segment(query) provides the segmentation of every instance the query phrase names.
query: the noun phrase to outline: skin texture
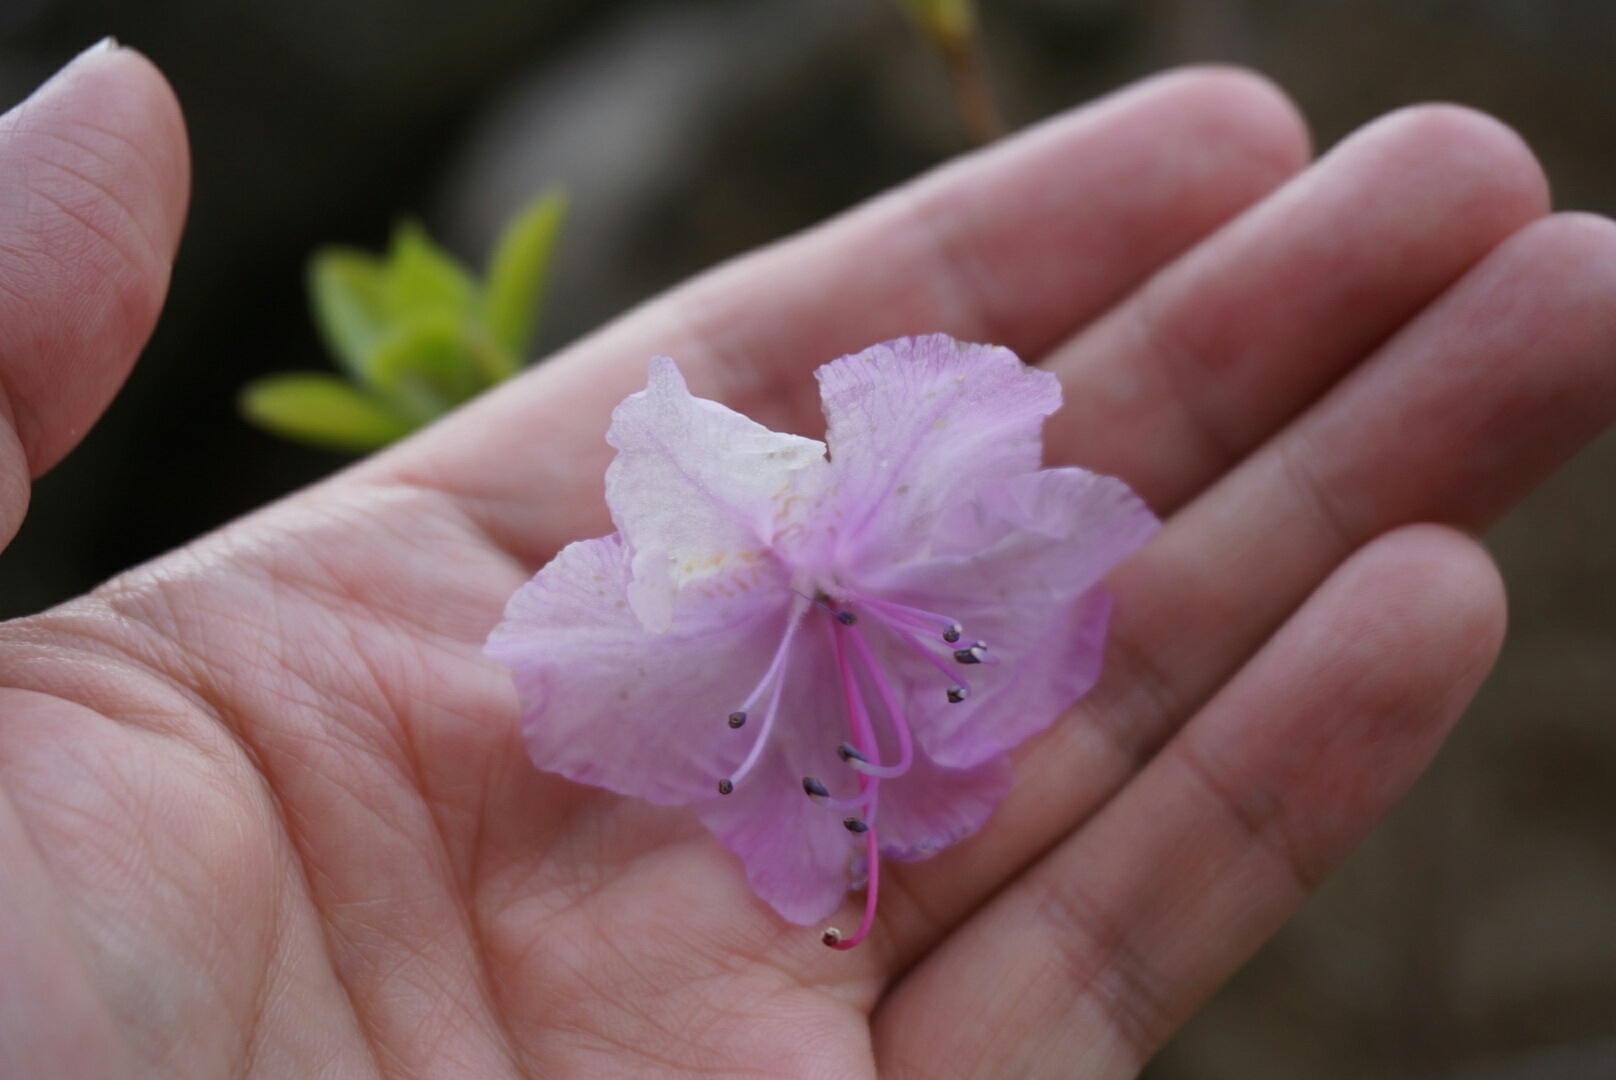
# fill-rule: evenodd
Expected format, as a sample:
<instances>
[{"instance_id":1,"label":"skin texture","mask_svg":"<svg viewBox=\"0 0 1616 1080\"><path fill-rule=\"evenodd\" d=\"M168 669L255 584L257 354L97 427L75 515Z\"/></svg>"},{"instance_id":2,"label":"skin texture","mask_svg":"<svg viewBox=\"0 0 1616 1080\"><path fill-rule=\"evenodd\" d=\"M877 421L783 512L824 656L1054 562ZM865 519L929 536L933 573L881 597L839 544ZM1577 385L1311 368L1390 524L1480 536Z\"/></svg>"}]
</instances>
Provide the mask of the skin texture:
<instances>
[{"instance_id":1,"label":"skin texture","mask_svg":"<svg viewBox=\"0 0 1616 1080\"><path fill-rule=\"evenodd\" d=\"M410 441L54 610L0 630L0 1076L35 1077L1126 1077L1304 898L1417 776L1493 661L1505 622L1501 582L1471 533L1488 525L1616 415L1616 226L1587 216L1548 216L1543 176L1520 140L1492 120L1455 108L1420 108L1381 119L1312 165L1302 124L1274 88L1241 72L1190 71L1157 78L1046 124L657 299ZM1162 535L1110 577L1117 611L1100 688L1017 756L1017 786L984 832L930 862L890 868L876 934L855 952L834 953L751 897L735 862L686 813L658 810L535 772L523 755L509 680L478 651L509 593L564 542L608 531L601 489L609 408L642 383L650 354L675 355L692 387L778 429L820 435L812 368L875 341L928 330L1004 344L1061 375L1069 406L1047 426L1048 464L1079 463L1121 475L1167 520ZM0 124L0 514L14 531L31 476L50 466L94 420L151 328L177 238L188 177L182 121L162 78L136 53L87 54Z\"/></svg>"}]
</instances>

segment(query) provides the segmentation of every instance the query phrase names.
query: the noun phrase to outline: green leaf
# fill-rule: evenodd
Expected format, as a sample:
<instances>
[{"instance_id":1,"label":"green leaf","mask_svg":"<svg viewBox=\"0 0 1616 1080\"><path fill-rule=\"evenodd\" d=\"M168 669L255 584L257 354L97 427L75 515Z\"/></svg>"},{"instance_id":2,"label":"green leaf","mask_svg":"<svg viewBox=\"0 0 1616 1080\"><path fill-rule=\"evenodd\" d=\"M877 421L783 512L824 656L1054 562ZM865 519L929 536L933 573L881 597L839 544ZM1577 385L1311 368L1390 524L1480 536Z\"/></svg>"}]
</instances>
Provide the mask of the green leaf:
<instances>
[{"instance_id":1,"label":"green leaf","mask_svg":"<svg viewBox=\"0 0 1616 1080\"><path fill-rule=\"evenodd\" d=\"M384 270L379 260L368 253L348 248L328 247L317 251L310 259L307 278L311 305L317 326L328 348L342 367L357 379L363 380L369 364L369 356L376 343L387 333L392 320L384 286Z\"/></svg>"},{"instance_id":2,"label":"green leaf","mask_svg":"<svg viewBox=\"0 0 1616 1080\"><path fill-rule=\"evenodd\" d=\"M402 413L423 423L445 412L504 378L514 367L514 360L478 325L441 311L415 316L377 346L372 358L371 375L373 387Z\"/></svg>"},{"instance_id":3,"label":"green leaf","mask_svg":"<svg viewBox=\"0 0 1616 1080\"><path fill-rule=\"evenodd\" d=\"M377 449L409 433L416 425L335 375L308 373L282 373L256 380L243 388L238 402L243 416L257 426L288 439L344 452L362 453Z\"/></svg>"},{"instance_id":4,"label":"green leaf","mask_svg":"<svg viewBox=\"0 0 1616 1080\"><path fill-rule=\"evenodd\" d=\"M548 271L566 206L565 194L556 188L539 193L505 228L489 261L486 277L486 319L495 339L517 358L525 358L530 345Z\"/></svg>"},{"instance_id":5,"label":"green leaf","mask_svg":"<svg viewBox=\"0 0 1616 1080\"><path fill-rule=\"evenodd\" d=\"M409 318L430 313L447 313L463 318L481 316L481 288L464 268L430 239L418 223L407 220L395 226L385 268L385 295L388 313L394 326Z\"/></svg>"},{"instance_id":6,"label":"green leaf","mask_svg":"<svg viewBox=\"0 0 1616 1080\"><path fill-rule=\"evenodd\" d=\"M459 264L432 242L417 223L404 221L395 228L388 253L383 259L351 248L324 248L309 261L309 289L316 322L326 343L343 368L362 386L373 383L374 352L413 319L447 317L461 321L482 319L481 288Z\"/></svg>"}]
</instances>

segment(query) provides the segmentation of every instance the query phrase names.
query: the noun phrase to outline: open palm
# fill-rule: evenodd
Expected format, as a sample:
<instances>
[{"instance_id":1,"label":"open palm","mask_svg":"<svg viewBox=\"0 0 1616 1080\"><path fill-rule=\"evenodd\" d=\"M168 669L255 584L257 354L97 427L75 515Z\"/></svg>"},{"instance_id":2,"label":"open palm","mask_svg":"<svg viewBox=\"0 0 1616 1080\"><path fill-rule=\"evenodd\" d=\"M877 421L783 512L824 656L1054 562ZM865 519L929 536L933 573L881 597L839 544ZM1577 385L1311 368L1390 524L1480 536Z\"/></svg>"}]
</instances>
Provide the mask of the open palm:
<instances>
[{"instance_id":1,"label":"open palm","mask_svg":"<svg viewBox=\"0 0 1616 1080\"><path fill-rule=\"evenodd\" d=\"M1126 1077L1286 916L1417 776L1493 661L1503 627L1503 594L1488 558L1466 532L1488 524L1616 414L1616 227L1589 217L1547 217L1542 175L1520 141L1491 120L1448 107L1404 112L1370 126L1311 167L1301 124L1271 87L1245 74L1202 70L1150 81L931 175L819 229L712 273L648 305L403 445L56 609L0 628L0 1075L11 1077L1016 1076ZM873 938L852 953L831 952L750 895L738 864L689 817L540 774L525 759L509 678L478 651L509 593L566 542L609 531L601 491L608 414L658 352L677 357L693 388L776 428L818 434L814 366L887 337L929 331L1004 344L1061 375L1068 403L1045 432L1050 464L1077 463L1127 479L1169 523L1155 542L1111 576L1117 611L1101 687L1017 756L1017 787L983 833L929 862L892 868ZM161 77L135 53L109 49L85 55L0 124L1 513L9 537L25 509L27 480L60 459L116 389L156 316L184 211L187 171L182 122Z\"/></svg>"}]
</instances>

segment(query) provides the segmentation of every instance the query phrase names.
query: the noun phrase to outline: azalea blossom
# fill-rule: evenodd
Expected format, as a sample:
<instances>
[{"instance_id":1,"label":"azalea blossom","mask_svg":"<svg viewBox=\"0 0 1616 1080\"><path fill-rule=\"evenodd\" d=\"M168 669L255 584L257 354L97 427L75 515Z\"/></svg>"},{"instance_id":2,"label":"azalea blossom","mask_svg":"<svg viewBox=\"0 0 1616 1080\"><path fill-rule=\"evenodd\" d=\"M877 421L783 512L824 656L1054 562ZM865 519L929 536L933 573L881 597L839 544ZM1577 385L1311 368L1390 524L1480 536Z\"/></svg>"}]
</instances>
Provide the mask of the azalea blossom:
<instances>
[{"instance_id":1,"label":"azalea blossom","mask_svg":"<svg viewBox=\"0 0 1616 1080\"><path fill-rule=\"evenodd\" d=\"M867 889L864 920L851 936L826 929L825 943L850 948L870 930L878 893L880 859L922 859L979 830L1009 788L1007 751L1047 727L1097 681L1110 605L1100 578L1154 534L1160 523L1122 482L1077 468L1041 469L1041 424L1060 404L1059 381L1001 348L964 344L939 335L893 341L829 363L816 372L827 422L826 442L771 431L718 403L691 396L673 360L653 359L647 388L617 406L607 438L618 454L606 474L606 497L617 533L569 545L512 597L485 650L514 673L528 746L538 768L655 803L691 806L714 835L741 860L754 892L792 923L814 924L836 911L851 887Z\"/></svg>"}]
</instances>

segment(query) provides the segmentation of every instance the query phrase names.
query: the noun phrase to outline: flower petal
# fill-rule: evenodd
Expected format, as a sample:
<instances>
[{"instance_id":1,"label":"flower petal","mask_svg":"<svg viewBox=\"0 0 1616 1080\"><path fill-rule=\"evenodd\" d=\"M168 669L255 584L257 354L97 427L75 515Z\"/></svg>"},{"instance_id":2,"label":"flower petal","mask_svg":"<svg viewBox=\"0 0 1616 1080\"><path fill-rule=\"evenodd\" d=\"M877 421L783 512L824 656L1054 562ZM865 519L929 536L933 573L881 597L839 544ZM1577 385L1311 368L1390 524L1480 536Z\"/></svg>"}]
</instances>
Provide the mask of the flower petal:
<instances>
[{"instance_id":1,"label":"flower petal","mask_svg":"<svg viewBox=\"0 0 1616 1080\"><path fill-rule=\"evenodd\" d=\"M783 516L797 503L790 499L800 471L815 465L824 466L825 445L814 440L774 432L713 401L692 397L672 360L660 356L651 362L647 389L626 398L615 410L607 441L619 451L606 473L606 500L630 555L633 580L626 591L630 607L648 630L661 632L673 622L675 596L687 583L729 573L744 563L761 559Z\"/></svg>"},{"instance_id":2,"label":"flower petal","mask_svg":"<svg viewBox=\"0 0 1616 1080\"><path fill-rule=\"evenodd\" d=\"M967 500L984 482L1034 471L1040 466L1042 421L1060 406L1060 386L1054 375L1026 366L1007 349L960 343L941 334L892 341L830 363L817 371L828 428L832 472L826 488L835 492L839 562L859 577L865 570L901 563L926 555L938 515L950 505Z\"/></svg>"},{"instance_id":3,"label":"flower petal","mask_svg":"<svg viewBox=\"0 0 1616 1080\"><path fill-rule=\"evenodd\" d=\"M1119 481L1077 469L1052 469L1017 477L990 487L963 510L950 512L940 525L951 534L936 546L946 552L921 564L890 570L868 582L872 592L882 597L960 620L967 640L983 640L1000 663L959 668L973 688L964 703L949 703L941 674L892 633L882 636L884 658L902 673L909 697L905 703L916 738L940 765L962 768L978 765L1045 729L1097 681L1111 599L1096 583L1120 561L1141 546L1160 528L1157 518ZM922 641L944 658L950 654L939 642Z\"/></svg>"},{"instance_id":4,"label":"flower petal","mask_svg":"<svg viewBox=\"0 0 1616 1080\"><path fill-rule=\"evenodd\" d=\"M718 839L741 859L753 890L787 920L808 926L834 913L848 889L863 880L864 843L842 824L849 813L808 799L801 782L807 775L819 780L837 799L852 800L859 796L858 776L835 750L852 736L827 634L842 632L829 626L822 612L813 612L796 641L786 689L791 706L758 766L729 796L716 796L697 805L697 813ZM917 746L909 770L900 777L880 782L876 832L885 857L922 860L980 829L1008 790L1012 771L1002 754L968 769L943 768ZM895 729L877 704L874 722L881 761L898 759ZM862 678L860 692L868 703L877 701L875 688Z\"/></svg>"},{"instance_id":5,"label":"flower petal","mask_svg":"<svg viewBox=\"0 0 1616 1080\"><path fill-rule=\"evenodd\" d=\"M731 795L713 798L695 807L700 817L720 841L741 859L753 890L787 920L807 926L836 911L854 879L853 867L862 861L864 842L842 824L849 812L815 802L804 792L803 777L818 778L838 799L853 799L859 794L858 775L837 755L837 748L852 737L830 641L834 629L824 611L811 610L795 640L784 691L789 711L780 718L766 753L752 773L737 784Z\"/></svg>"},{"instance_id":6,"label":"flower petal","mask_svg":"<svg viewBox=\"0 0 1616 1080\"><path fill-rule=\"evenodd\" d=\"M522 724L535 765L585 783L664 804L686 803L714 795L718 780L731 774L750 748L746 730L732 731L726 721L763 676L786 629L793 595L771 562L748 564L742 571L687 587L666 633L648 633L628 608L629 569L624 545L616 535L569 545L511 598L502 621L491 634L484 652L512 670L522 703Z\"/></svg>"},{"instance_id":7,"label":"flower petal","mask_svg":"<svg viewBox=\"0 0 1616 1080\"><path fill-rule=\"evenodd\" d=\"M935 764L920 746L916 748L910 771L900 778L882 784L877 829L882 856L899 860L922 860L979 831L1008 792L1013 774L1007 758L1002 753L968 769L950 769Z\"/></svg>"},{"instance_id":8,"label":"flower petal","mask_svg":"<svg viewBox=\"0 0 1616 1080\"><path fill-rule=\"evenodd\" d=\"M825 747L817 762L788 754L782 742L773 743L751 775L730 795L707 800L696 807L698 815L711 832L742 861L749 883L756 894L788 921L808 926L837 911L850 886L850 865L856 856L855 839L842 824L842 815L809 799L802 789L802 776L817 774L830 777L847 770L834 755L834 744Z\"/></svg>"}]
</instances>

